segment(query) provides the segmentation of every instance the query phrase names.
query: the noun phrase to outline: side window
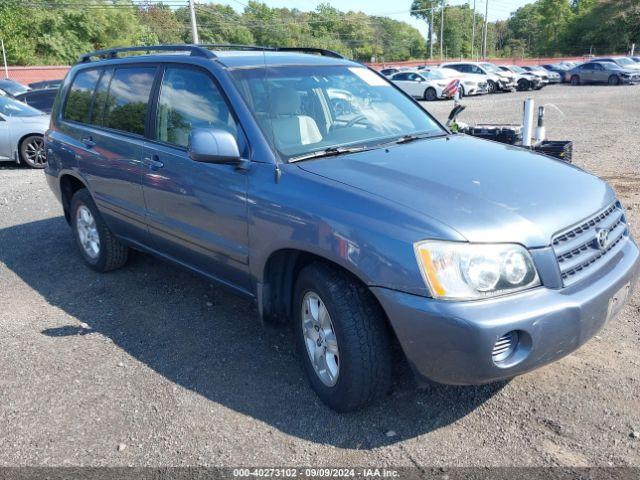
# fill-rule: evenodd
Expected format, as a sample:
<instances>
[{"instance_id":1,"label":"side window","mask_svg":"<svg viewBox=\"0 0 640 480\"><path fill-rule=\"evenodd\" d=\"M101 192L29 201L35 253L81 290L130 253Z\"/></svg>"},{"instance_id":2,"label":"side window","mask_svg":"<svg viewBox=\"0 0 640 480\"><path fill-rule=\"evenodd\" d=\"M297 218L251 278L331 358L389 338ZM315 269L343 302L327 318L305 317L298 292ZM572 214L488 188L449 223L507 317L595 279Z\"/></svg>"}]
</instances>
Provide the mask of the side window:
<instances>
[{"instance_id":1,"label":"side window","mask_svg":"<svg viewBox=\"0 0 640 480\"><path fill-rule=\"evenodd\" d=\"M98 83L91 113L90 123L96 125L103 125L104 115L110 82L113 76L113 69L105 70Z\"/></svg>"},{"instance_id":2,"label":"side window","mask_svg":"<svg viewBox=\"0 0 640 480\"><path fill-rule=\"evenodd\" d=\"M64 119L83 123L88 121L88 116L94 90L98 81L100 74L100 70L95 69L78 72L74 79L67 97L63 115Z\"/></svg>"},{"instance_id":3,"label":"side window","mask_svg":"<svg viewBox=\"0 0 640 480\"><path fill-rule=\"evenodd\" d=\"M403 73L399 73L401 74L396 74L393 79L397 81L405 81L409 80L408 75L409 74Z\"/></svg>"},{"instance_id":4,"label":"side window","mask_svg":"<svg viewBox=\"0 0 640 480\"><path fill-rule=\"evenodd\" d=\"M140 135L144 135L147 108L156 70L154 66L116 69L111 80L104 108L103 126L110 128Z\"/></svg>"},{"instance_id":5,"label":"side window","mask_svg":"<svg viewBox=\"0 0 640 480\"><path fill-rule=\"evenodd\" d=\"M227 130L237 138L237 125L222 95L208 74L197 70L175 67L168 67L165 72L159 94L155 126L155 139L183 147L187 146L190 131L195 128L205 128L209 127Z\"/></svg>"}]
</instances>

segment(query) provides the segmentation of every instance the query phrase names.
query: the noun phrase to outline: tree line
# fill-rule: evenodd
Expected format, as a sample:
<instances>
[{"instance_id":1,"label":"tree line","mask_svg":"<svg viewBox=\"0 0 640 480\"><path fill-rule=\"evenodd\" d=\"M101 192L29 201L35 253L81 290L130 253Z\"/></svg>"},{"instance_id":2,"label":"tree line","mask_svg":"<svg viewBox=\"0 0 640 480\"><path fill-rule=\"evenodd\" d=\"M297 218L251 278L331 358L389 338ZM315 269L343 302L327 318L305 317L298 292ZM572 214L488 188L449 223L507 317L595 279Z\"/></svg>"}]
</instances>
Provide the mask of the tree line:
<instances>
[{"instance_id":1,"label":"tree line","mask_svg":"<svg viewBox=\"0 0 640 480\"><path fill-rule=\"evenodd\" d=\"M521 57L540 56L547 57L569 55L620 53L628 52L634 42L640 50L640 0L538 0L520 7L506 20L493 22L487 24L487 55L499 57ZM484 15L477 11L474 16L470 4L448 5L441 0L412 0L412 15L429 21L433 9L434 32L439 35L442 11L444 7L444 20L443 49L448 57L467 57L471 55L473 37L473 51L477 56L482 50ZM476 27L476 36L472 35L474 17ZM436 50L439 56L439 45L436 38Z\"/></svg>"},{"instance_id":2,"label":"tree line","mask_svg":"<svg viewBox=\"0 0 640 480\"><path fill-rule=\"evenodd\" d=\"M82 52L125 45L143 45L191 42L189 12L182 1L166 0L164 4L134 0L1 0L0 5L0 35L4 40L8 61L11 65L72 64ZM268 46L302 46L328 48L360 61L382 61L387 62L428 58L429 42L410 24L385 17L368 15L361 12L343 12L328 4L321 4L313 11L271 7L253 0L240 12L227 5L208 3L195 4L200 40L204 43L254 44ZM596 53L626 52L634 41L640 45L640 0L538 0L517 9L507 20L487 23L487 56L517 57L534 56L579 55L592 51ZM450 5L441 0L412 0L411 15L430 21L433 10L434 58L440 58L439 33L443 31L442 51L446 58L469 57L473 52L476 57L482 52L485 20L481 12L473 10L468 4Z\"/></svg>"}]
</instances>

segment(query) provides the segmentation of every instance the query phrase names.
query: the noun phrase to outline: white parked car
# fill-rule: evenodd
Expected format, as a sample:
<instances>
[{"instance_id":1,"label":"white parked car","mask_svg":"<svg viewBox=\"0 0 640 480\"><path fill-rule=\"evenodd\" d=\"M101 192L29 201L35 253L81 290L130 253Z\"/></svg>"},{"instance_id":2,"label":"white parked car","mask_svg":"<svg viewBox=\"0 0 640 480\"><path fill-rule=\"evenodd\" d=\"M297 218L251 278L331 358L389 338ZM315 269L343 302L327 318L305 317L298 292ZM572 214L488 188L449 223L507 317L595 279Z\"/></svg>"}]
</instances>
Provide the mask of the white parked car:
<instances>
[{"instance_id":1,"label":"white parked car","mask_svg":"<svg viewBox=\"0 0 640 480\"><path fill-rule=\"evenodd\" d=\"M44 147L43 136L49 125L49 115L7 96L0 96L0 161L12 161L25 164L33 168L44 168L46 164L46 155Z\"/></svg>"},{"instance_id":2,"label":"white parked car","mask_svg":"<svg viewBox=\"0 0 640 480\"><path fill-rule=\"evenodd\" d=\"M488 93L488 84L486 80L476 75L469 75L460 73L454 70L436 67L423 67L419 72L428 79L436 81L440 85L447 85L453 80L458 79L460 82L460 90L461 96L483 95Z\"/></svg>"},{"instance_id":3,"label":"white parked car","mask_svg":"<svg viewBox=\"0 0 640 480\"><path fill-rule=\"evenodd\" d=\"M445 98L443 94L443 89L447 86L448 82L431 80L424 76L422 72L412 71L406 71L394 74L390 79L391 81L406 93L413 97L429 101Z\"/></svg>"},{"instance_id":4,"label":"white parked car","mask_svg":"<svg viewBox=\"0 0 640 480\"><path fill-rule=\"evenodd\" d=\"M516 65L504 65L499 67L501 70L512 73L516 78L517 88L519 91L534 90L538 90L544 87L548 82L544 82L540 77L531 72L529 72Z\"/></svg>"},{"instance_id":5,"label":"white parked car","mask_svg":"<svg viewBox=\"0 0 640 480\"><path fill-rule=\"evenodd\" d=\"M514 75L500 70L497 66L488 62L449 62L440 65L441 67L458 71L458 72L473 75L482 76L487 81L489 93L494 93L498 91L513 91L516 86L516 80Z\"/></svg>"}]
</instances>

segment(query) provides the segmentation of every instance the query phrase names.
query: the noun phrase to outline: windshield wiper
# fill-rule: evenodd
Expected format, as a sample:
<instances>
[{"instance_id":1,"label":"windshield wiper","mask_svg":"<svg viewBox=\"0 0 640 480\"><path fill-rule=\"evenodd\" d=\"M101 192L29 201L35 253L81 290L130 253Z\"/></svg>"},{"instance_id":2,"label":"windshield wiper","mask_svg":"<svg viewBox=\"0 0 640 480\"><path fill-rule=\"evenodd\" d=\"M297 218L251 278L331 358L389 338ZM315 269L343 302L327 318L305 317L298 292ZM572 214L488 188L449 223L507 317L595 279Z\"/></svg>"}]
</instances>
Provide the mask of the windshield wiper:
<instances>
[{"instance_id":1,"label":"windshield wiper","mask_svg":"<svg viewBox=\"0 0 640 480\"><path fill-rule=\"evenodd\" d=\"M313 152L295 157L289 159L288 162L291 163L318 158L335 156L344 154L349 153L353 153L371 149L371 147L360 146L358 147L330 147L323 150Z\"/></svg>"},{"instance_id":2,"label":"windshield wiper","mask_svg":"<svg viewBox=\"0 0 640 480\"><path fill-rule=\"evenodd\" d=\"M427 138L431 138L441 136L446 136L448 133L439 131L437 132L427 132L419 134L407 134L400 137L389 142L383 143L380 147L388 146L389 145L409 143L418 140Z\"/></svg>"}]
</instances>

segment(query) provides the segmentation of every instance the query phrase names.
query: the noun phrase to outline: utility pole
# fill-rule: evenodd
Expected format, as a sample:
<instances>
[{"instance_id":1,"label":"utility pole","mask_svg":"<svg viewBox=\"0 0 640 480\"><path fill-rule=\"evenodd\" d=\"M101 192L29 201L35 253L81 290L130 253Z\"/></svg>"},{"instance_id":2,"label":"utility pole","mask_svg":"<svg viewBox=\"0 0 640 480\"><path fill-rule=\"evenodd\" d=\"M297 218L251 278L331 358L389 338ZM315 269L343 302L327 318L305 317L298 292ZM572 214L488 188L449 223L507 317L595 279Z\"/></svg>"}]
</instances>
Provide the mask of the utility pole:
<instances>
[{"instance_id":1,"label":"utility pole","mask_svg":"<svg viewBox=\"0 0 640 480\"><path fill-rule=\"evenodd\" d=\"M429 33L430 37L429 41L430 45L430 61L433 57L433 40L434 38L433 31L434 11L433 4L432 7L430 11L430 18Z\"/></svg>"},{"instance_id":2,"label":"utility pole","mask_svg":"<svg viewBox=\"0 0 640 480\"><path fill-rule=\"evenodd\" d=\"M472 28L471 49L471 60L475 59L474 58L474 52L475 32L475 22L476 4L476 0L473 1L472 23Z\"/></svg>"},{"instance_id":3,"label":"utility pole","mask_svg":"<svg viewBox=\"0 0 640 480\"><path fill-rule=\"evenodd\" d=\"M6 54L5 50L4 43L3 39L0 39L0 40L2 51L4 66L5 74L5 78L9 78L8 68L7 65Z\"/></svg>"},{"instance_id":4,"label":"utility pole","mask_svg":"<svg viewBox=\"0 0 640 480\"><path fill-rule=\"evenodd\" d=\"M483 54L483 59L486 59L487 55L487 40L488 18L488 8L489 0L485 0L485 15L484 28L483 49L482 48Z\"/></svg>"},{"instance_id":5,"label":"utility pole","mask_svg":"<svg viewBox=\"0 0 640 480\"><path fill-rule=\"evenodd\" d=\"M197 30L196 17L195 9L194 0L189 0L190 22L191 23L192 37L193 44L198 44L199 42L198 34Z\"/></svg>"},{"instance_id":6,"label":"utility pole","mask_svg":"<svg viewBox=\"0 0 640 480\"><path fill-rule=\"evenodd\" d=\"M443 60L443 54L444 32L444 16L445 4L445 0L442 0L441 15L440 35L439 39L440 51L440 59Z\"/></svg>"}]
</instances>

